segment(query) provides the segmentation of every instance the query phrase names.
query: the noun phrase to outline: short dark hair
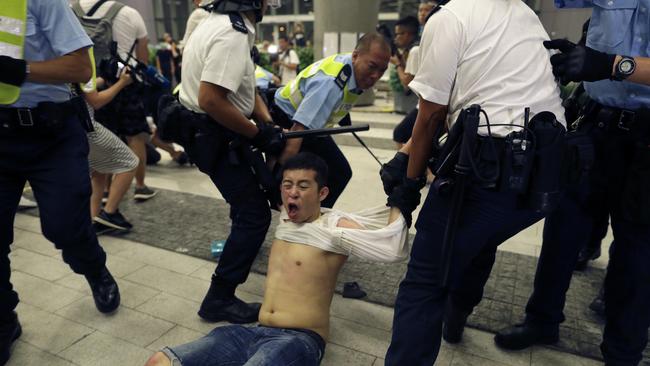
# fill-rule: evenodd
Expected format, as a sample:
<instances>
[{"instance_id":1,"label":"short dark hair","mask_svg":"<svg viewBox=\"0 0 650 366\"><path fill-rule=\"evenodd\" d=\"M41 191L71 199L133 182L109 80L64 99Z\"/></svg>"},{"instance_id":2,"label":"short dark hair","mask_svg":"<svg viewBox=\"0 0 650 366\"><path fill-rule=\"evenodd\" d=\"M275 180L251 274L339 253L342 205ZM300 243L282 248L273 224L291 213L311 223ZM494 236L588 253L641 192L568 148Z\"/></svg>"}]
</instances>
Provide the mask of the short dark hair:
<instances>
[{"instance_id":1,"label":"short dark hair","mask_svg":"<svg viewBox=\"0 0 650 366\"><path fill-rule=\"evenodd\" d=\"M287 42L289 42L289 37L285 35L280 35L278 38L278 40L283 40Z\"/></svg>"},{"instance_id":2,"label":"short dark hair","mask_svg":"<svg viewBox=\"0 0 650 366\"><path fill-rule=\"evenodd\" d=\"M404 28L409 32L415 35L417 35L419 31L420 24L417 18L413 16L407 16L405 17L400 19L396 22L395 26L400 26Z\"/></svg>"},{"instance_id":3,"label":"short dark hair","mask_svg":"<svg viewBox=\"0 0 650 366\"><path fill-rule=\"evenodd\" d=\"M390 55L391 51L391 47L389 43L383 35L375 31L364 34L359 40L355 48L356 52L363 53L368 52L374 43L380 44Z\"/></svg>"},{"instance_id":4,"label":"short dark hair","mask_svg":"<svg viewBox=\"0 0 650 366\"><path fill-rule=\"evenodd\" d=\"M310 152L301 152L287 160L284 165L282 170L283 176L285 171L294 170L311 170L316 172L315 178L319 189L327 185L328 175L328 166L322 158Z\"/></svg>"}]
</instances>

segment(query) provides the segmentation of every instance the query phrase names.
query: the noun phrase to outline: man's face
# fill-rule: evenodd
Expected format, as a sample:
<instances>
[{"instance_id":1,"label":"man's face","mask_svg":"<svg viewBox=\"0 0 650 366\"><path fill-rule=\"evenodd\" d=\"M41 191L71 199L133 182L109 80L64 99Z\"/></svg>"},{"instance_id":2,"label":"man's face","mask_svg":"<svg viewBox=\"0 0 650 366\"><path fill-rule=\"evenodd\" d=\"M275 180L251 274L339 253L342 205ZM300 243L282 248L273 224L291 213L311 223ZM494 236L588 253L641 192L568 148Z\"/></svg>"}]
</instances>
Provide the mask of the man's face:
<instances>
[{"instance_id":1,"label":"man's face","mask_svg":"<svg viewBox=\"0 0 650 366\"><path fill-rule=\"evenodd\" d=\"M378 42L374 42L366 52L354 51L352 57L355 78L358 87L365 90L373 86L381 77L387 69L391 54L389 49Z\"/></svg>"},{"instance_id":2,"label":"man's face","mask_svg":"<svg viewBox=\"0 0 650 366\"><path fill-rule=\"evenodd\" d=\"M420 24L420 25L424 25L426 22L426 18L427 16L433 8L434 4L430 2L426 2L428 3L422 3L419 5L418 14L418 20Z\"/></svg>"},{"instance_id":3,"label":"man's face","mask_svg":"<svg viewBox=\"0 0 650 366\"><path fill-rule=\"evenodd\" d=\"M284 51L285 50L288 48L288 41L282 38L280 38L278 42L278 47L279 45L280 50Z\"/></svg>"},{"instance_id":4,"label":"man's face","mask_svg":"<svg viewBox=\"0 0 650 366\"><path fill-rule=\"evenodd\" d=\"M320 202L326 197L329 192L328 187L323 187L319 189L318 184L315 179L317 173L313 170L297 169L299 170L286 170L283 174L283 179L280 187L283 206L287 213L290 221L296 223L302 223L311 222L317 219L320 213Z\"/></svg>"},{"instance_id":5,"label":"man's face","mask_svg":"<svg viewBox=\"0 0 650 366\"><path fill-rule=\"evenodd\" d=\"M399 48L404 48L408 46L413 40L415 36L414 34L410 32L404 27L399 25L395 27L395 34L394 41L395 45Z\"/></svg>"}]
</instances>

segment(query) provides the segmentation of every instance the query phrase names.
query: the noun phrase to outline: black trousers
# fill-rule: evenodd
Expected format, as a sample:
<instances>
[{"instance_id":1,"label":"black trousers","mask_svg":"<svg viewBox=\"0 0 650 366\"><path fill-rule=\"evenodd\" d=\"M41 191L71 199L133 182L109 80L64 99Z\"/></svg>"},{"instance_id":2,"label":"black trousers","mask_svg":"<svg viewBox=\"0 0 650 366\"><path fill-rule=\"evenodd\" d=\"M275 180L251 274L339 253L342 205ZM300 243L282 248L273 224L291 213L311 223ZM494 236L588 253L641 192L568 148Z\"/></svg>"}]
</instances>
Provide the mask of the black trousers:
<instances>
[{"instance_id":1,"label":"black trousers","mask_svg":"<svg viewBox=\"0 0 650 366\"><path fill-rule=\"evenodd\" d=\"M41 135L23 132L11 132L0 128L0 316L12 311L18 305L18 297L10 282L10 262L8 257L13 239L13 226L16 209L26 181L30 183L38 204L43 235L62 251L63 260L78 274L95 274L105 266L106 254L100 246L91 224L89 203L91 188L88 161L88 144L86 134L76 116L66 119L57 129Z\"/></svg>"}]
</instances>

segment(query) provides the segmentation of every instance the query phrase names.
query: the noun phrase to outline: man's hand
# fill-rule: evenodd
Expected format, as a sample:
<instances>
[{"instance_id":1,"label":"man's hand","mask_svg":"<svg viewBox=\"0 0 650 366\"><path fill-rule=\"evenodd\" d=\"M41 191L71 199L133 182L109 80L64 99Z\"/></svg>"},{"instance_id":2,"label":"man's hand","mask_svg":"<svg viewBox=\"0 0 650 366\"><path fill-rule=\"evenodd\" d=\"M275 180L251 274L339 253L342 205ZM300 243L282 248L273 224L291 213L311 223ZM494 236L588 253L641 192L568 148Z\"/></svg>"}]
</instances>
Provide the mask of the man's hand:
<instances>
[{"instance_id":1,"label":"man's hand","mask_svg":"<svg viewBox=\"0 0 650 366\"><path fill-rule=\"evenodd\" d=\"M7 56L0 56L0 82L16 86L21 86L27 78L27 64L25 60L17 59Z\"/></svg>"},{"instance_id":2,"label":"man's hand","mask_svg":"<svg viewBox=\"0 0 650 366\"><path fill-rule=\"evenodd\" d=\"M420 202L420 191L425 184L426 180L422 177L421 179L412 179L405 176L403 183L394 188L387 201L387 206L399 208L406 221L408 227L411 227L412 217L412 212L416 209Z\"/></svg>"},{"instance_id":3,"label":"man's hand","mask_svg":"<svg viewBox=\"0 0 650 366\"><path fill-rule=\"evenodd\" d=\"M553 69L553 73L560 81L564 85L571 81L579 82L582 81L596 81L605 79L609 79L612 75L613 67L616 55L607 54L582 45L577 45L565 39L554 39L556 40L544 41L544 46L548 49L556 49L562 52L551 56L551 62Z\"/></svg>"},{"instance_id":4,"label":"man's hand","mask_svg":"<svg viewBox=\"0 0 650 366\"><path fill-rule=\"evenodd\" d=\"M272 126L272 125L265 123L258 124L258 132L251 141L252 145L264 152L275 156L279 155L284 149L286 142L286 138L281 128Z\"/></svg>"},{"instance_id":5,"label":"man's hand","mask_svg":"<svg viewBox=\"0 0 650 366\"><path fill-rule=\"evenodd\" d=\"M384 190L387 195L390 195L395 187L401 183L405 177L408 165L409 156L402 152L397 152L392 160L382 165L379 173L383 184Z\"/></svg>"}]
</instances>

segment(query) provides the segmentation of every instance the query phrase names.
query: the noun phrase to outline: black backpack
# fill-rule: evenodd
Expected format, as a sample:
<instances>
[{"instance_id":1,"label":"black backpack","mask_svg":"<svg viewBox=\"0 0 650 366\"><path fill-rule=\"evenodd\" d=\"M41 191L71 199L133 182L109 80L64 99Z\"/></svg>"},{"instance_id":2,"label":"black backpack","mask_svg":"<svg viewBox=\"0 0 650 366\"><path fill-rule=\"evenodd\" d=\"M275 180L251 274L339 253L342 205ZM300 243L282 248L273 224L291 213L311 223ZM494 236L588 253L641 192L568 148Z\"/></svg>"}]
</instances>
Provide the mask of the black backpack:
<instances>
[{"instance_id":1,"label":"black backpack","mask_svg":"<svg viewBox=\"0 0 650 366\"><path fill-rule=\"evenodd\" d=\"M91 18L95 13L107 0L100 0L90 9L88 13L84 13L80 5L79 0L75 0L72 5L72 8L84 29L94 44L94 55L96 64L99 65L101 60L111 57L111 46L113 42L112 27L114 19L118 13L125 5L116 1L111 6L104 16L100 18Z\"/></svg>"}]
</instances>

